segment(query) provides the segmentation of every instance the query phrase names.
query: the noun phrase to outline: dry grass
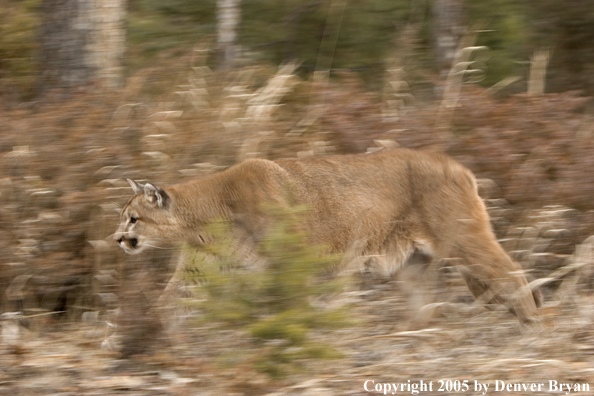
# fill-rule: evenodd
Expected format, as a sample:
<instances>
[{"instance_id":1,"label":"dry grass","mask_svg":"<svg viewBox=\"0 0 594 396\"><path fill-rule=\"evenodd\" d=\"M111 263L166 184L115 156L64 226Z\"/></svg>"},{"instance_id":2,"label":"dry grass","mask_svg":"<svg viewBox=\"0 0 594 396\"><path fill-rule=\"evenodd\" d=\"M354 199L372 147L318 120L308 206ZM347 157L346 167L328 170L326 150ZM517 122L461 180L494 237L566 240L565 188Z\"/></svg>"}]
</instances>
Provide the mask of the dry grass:
<instances>
[{"instance_id":1,"label":"dry grass","mask_svg":"<svg viewBox=\"0 0 594 396\"><path fill-rule=\"evenodd\" d=\"M6 393L23 392L30 395L66 392L85 395L130 393L142 395L173 394L192 394L199 390L207 394L288 395L362 395L364 382L371 379L378 383L432 381L436 387L439 380L466 380L490 384L492 395L495 380L526 383L553 380L566 383L592 383L592 316L590 310L592 299L583 295L572 301L558 301L543 308L542 322L527 328L520 328L515 318L501 310L488 311L462 303L443 303L427 327L421 330L408 330L412 314L408 308L409 296L401 294L397 282L375 284L362 291L348 293L341 297L348 300L360 324L345 330L319 331L314 340L331 345L348 357L330 365L313 360L306 362L310 374L294 376L275 382L253 370L249 363L226 369L224 362L231 362L239 352L253 348L242 332L235 330L212 332L207 328L180 328L168 339L173 345L153 355L136 355L125 361L119 360L119 353L99 351L97 344L102 338L102 325L96 322L53 325L42 331L38 330L24 335L18 346L2 346L3 358L0 362L4 380L0 385L0 390ZM450 284L450 295L460 298L467 294L462 285ZM440 394L435 391L422 394Z\"/></svg>"}]
</instances>

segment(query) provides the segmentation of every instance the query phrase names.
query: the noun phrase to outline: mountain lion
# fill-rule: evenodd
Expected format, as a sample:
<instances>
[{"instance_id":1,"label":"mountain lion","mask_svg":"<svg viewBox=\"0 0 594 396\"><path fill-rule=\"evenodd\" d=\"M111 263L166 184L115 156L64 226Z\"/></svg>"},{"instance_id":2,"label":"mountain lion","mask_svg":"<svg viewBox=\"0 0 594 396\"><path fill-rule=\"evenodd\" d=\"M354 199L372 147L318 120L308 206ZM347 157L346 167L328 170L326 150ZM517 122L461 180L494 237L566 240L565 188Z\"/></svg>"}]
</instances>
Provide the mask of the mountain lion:
<instances>
[{"instance_id":1,"label":"mountain lion","mask_svg":"<svg viewBox=\"0 0 594 396\"><path fill-rule=\"evenodd\" d=\"M121 211L121 223L114 238L126 253L135 254L165 242L187 242L198 245L205 242L203 226L214 220L223 218L229 221L233 231L247 243L257 243L265 234L271 219L263 208L264 204L290 205L298 204L307 205L306 223L311 240L325 245L333 252L347 252L361 258L369 257L375 268L386 275L393 275L417 250L435 260L442 258L457 258L461 272L472 294L484 302L505 304L523 322L536 316L540 298L532 295L521 267L510 258L495 239L483 201L477 193L476 181L471 171L446 155L402 149L386 149L372 154L339 155L270 161L262 159L250 159L212 176L161 189L150 184L142 185L129 180L135 193Z\"/></svg>"}]
</instances>

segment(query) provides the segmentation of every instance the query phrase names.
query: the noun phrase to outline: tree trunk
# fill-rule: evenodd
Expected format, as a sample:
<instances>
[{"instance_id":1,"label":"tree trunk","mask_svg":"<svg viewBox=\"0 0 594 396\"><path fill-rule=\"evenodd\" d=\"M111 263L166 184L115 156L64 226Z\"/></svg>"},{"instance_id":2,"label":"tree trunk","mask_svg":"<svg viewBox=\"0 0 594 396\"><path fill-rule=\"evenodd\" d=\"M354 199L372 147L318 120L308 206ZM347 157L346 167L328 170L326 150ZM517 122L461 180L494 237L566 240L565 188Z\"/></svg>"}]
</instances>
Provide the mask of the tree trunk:
<instances>
[{"instance_id":1,"label":"tree trunk","mask_svg":"<svg viewBox=\"0 0 594 396\"><path fill-rule=\"evenodd\" d=\"M458 43L464 32L464 9L463 0L433 0L433 23L434 41L436 60L438 70L442 79L446 78L452 65L453 60L458 47Z\"/></svg>"},{"instance_id":2,"label":"tree trunk","mask_svg":"<svg viewBox=\"0 0 594 396\"><path fill-rule=\"evenodd\" d=\"M226 69L230 68L234 65L237 55L237 32L241 19L241 11L240 6L241 0L217 0L217 33L219 65L219 69Z\"/></svg>"},{"instance_id":3,"label":"tree trunk","mask_svg":"<svg viewBox=\"0 0 594 396\"><path fill-rule=\"evenodd\" d=\"M95 0L95 5L93 13L95 29L91 47L89 49L89 58L90 64L94 65L95 71L93 78L98 80L107 88L117 88L123 86L123 59L125 47L125 27L124 23L126 8L126 0ZM88 0L78 0L81 1L90 1Z\"/></svg>"},{"instance_id":4,"label":"tree trunk","mask_svg":"<svg viewBox=\"0 0 594 396\"><path fill-rule=\"evenodd\" d=\"M43 14L41 41L41 72L40 89L65 88L84 85L94 82L104 88L115 88L122 84L122 61L125 36L123 22L125 10L125 0L43 0L42 8Z\"/></svg>"}]
</instances>

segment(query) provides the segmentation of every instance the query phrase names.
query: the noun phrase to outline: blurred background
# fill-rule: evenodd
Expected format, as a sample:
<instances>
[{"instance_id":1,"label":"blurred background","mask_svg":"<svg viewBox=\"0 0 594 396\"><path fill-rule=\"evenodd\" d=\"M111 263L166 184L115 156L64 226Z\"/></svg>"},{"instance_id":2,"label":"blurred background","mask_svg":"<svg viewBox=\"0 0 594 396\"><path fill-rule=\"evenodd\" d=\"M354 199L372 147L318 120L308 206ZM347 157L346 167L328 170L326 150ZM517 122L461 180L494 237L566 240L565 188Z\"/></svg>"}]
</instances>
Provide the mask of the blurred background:
<instances>
[{"instance_id":1,"label":"blurred background","mask_svg":"<svg viewBox=\"0 0 594 396\"><path fill-rule=\"evenodd\" d=\"M594 120L591 97L594 87L594 6L585 0L431 0L0 0L0 299L3 355L0 359L0 394L220 394L284 394L307 395L366 394L362 383L371 377L378 383L446 379L527 382L548 379L581 384L593 381L592 238L594 231ZM526 330L500 308L488 312L475 304L452 264L444 261L433 276L414 269L387 281L364 275L330 299L303 285L286 286L286 299L295 299L332 319L336 327L308 313L277 306L264 313L235 301L213 298L224 291L241 296L241 276L191 294L186 304L210 320L187 320L172 329L169 316L151 309L175 266L176 250L156 250L140 257L126 257L111 239L119 220L119 211L131 193L126 177L165 186L209 175L248 158L275 158L370 152L395 146L442 151L475 171L498 238L508 253L526 269L531 280L540 279L546 300L541 323ZM316 262L299 236L287 235L303 252L302 262ZM279 291L251 290L253 301L276 299ZM220 313L246 311L231 318ZM276 252L278 262L293 265Z\"/></svg>"}]
</instances>

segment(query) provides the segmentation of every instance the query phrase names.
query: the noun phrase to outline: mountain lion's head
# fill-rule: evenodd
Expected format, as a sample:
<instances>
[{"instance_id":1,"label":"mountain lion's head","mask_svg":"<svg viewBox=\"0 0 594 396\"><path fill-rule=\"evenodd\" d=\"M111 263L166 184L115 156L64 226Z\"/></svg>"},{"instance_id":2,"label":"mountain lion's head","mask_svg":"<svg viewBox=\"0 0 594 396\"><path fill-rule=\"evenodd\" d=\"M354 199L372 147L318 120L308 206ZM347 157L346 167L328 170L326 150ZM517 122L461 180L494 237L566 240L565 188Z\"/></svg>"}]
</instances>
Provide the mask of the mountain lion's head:
<instances>
[{"instance_id":1,"label":"mountain lion's head","mask_svg":"<svg viewBox=\"0 0 594 396\"><path fill-rule=\"evenodd\" d=\"M168 226L172 226L174 222L170 212L170 198L165 191L151 184L147 184L143 185L128 179L128 181L134 190L134 194L121 211L120 220L120 224L114 236L114 238L121 248L128 254L137 254L143 251L147 247L152 246L154 247L169 239Z\"/></svg>"}]
</instances>

